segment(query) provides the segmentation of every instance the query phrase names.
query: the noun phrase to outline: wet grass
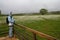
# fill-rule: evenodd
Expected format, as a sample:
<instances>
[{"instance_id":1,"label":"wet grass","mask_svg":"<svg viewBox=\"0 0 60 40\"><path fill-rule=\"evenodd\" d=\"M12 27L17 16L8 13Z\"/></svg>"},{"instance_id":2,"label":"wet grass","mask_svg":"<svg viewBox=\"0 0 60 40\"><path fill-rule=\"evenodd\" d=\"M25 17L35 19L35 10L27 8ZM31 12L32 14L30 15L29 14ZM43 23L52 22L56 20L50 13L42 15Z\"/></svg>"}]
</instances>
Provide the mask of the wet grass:
<instances>
[{"instance_id":1,"label":"wet grass","mask_svg":"<svg viewBox=\"0 0 60 40\"><path fill-rule=\"evenodd\" d=\"M18 24L21 24L27 26L28 27L36 30L44 33L52 36L58 39L60 39L60 19L55 20L49 19L46 19L42 20L30 20L20 21L20 20L15 22ZM1 30L0 32L5 30L2 30L1 29L3 29L7 28L5 29L9 28L5 26L7 25L0 25L0 29ZM0 21L4 20L5 22L5 17L1 18L3 17L0 17ZM45 40L42 38L40 38L40 40Z\"/></svg>"},{"instance_id":2,"label":"wet grass","mask_svg":"<svg viewBox=\"0 0 60 40\"><path fill-rule=\"evenodd\" d=\"M22 22L18 21L16 22L23 25L24 25L28 27L36 30L44 33L52 36L58 39L60 39L60 19L54 20L49 19L45 19L43 20L30 20L20 21ZM42 40L43 40L43 39L42 38Z\"/></svg>"}]
</instances>

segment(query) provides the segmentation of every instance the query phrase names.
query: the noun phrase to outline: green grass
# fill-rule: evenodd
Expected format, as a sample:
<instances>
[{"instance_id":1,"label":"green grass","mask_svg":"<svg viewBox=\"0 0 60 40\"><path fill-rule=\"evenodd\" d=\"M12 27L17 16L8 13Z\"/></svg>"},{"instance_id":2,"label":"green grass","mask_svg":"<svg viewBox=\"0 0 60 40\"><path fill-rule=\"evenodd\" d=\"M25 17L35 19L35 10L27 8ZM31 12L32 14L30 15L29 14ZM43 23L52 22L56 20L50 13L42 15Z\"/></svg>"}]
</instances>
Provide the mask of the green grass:
<instances>
[{"instance_id":1,"label":"green grass","mask_svg":"<svg viewBox=\"0 0 60 40\"><path fill-rule=\"evenodd\" d=\"M19 22L19 20L17 23L24 25L28 27L36 30L44 33L52 36L58 39L60 39L60 19L56 20L47 19L43 20L28 20Z\"/></svg>"},{"instance_id":2,"label":"green grass","mask_svg":"<svg viewBox=\"0 0 60 40\"><path fill-rule=\"evenodd\" d=\"M49 19L45 19L44 17L44 20L31 20L19 21L21 20L16 21L17 24L21 24L27 26L28 27L36 30L44 33L52 36L60 40L60 19L55 20ZM6 25L0 25L0 29L4 29L6 28L7 30ZM5 17L1 18L3 17L0 17L0 21L2 21L4 19L5 19ZM43 40L43 38L41 38L38 40ZM3 28L1 28L1 27L2 27ZM5 21L5 20L4 20L4 21Z\"/></svg>"},{"instance_id":3,"label":"green grass","mask_svg":"<svg viewBox=\"0 0 60 40\"><path fill-rule=\"evenodd\" d=\"M7 26L5 27L1 26L3 27L0 27L0 37L3 36L9 35L8 34L8 27Z\"/></svg>"},{"instance_id":4,"label":"green grass","mask_svg":"<svg viewBox=\"0 0 60 40\"><path fill-rule=\"evenodd\" d=\"M8 26L6 24L2 24L5 23L5 18L6 18L5 16L0 16L0 21L1 23L0 23L0 38L1 36L5 36L9 34L4 34L5 32L8 32ZM4 33L3 32L4 32Z\"/></svg>"}]
</instances>

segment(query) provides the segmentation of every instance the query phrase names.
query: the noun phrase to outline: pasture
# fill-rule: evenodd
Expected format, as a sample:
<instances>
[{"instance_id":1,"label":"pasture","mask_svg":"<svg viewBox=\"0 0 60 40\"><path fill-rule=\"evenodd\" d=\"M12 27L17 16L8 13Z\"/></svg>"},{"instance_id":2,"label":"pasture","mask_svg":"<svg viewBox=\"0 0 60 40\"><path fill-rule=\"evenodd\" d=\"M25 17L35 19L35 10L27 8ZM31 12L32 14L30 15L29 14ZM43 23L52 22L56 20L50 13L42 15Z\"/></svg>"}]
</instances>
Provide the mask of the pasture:
<instances>
[{"instance_id":1,"label":"pasture","mask_svg":"<svg viewBox=\"0 0 60 40\"><path fill-rule=\"evenodd\" d=\"M15 20L15 23L27 26L28 27L36 30L44 33L52 36L58 39L60 39L60 15L32 15L30 16L27 15L23 16L13 16ZM7 25L2 25L0 24L0 32L1 32L3 28L4 30L2 31L5 31L5 27L8 31L8 27L5 26ZM6 22L5 21L6 16L4 16L2 17L1 15L0 19L0 23L4 22L2 23ZM2 27L2 28L1 29L1 27Z\"/></svg>"}]
</instances>

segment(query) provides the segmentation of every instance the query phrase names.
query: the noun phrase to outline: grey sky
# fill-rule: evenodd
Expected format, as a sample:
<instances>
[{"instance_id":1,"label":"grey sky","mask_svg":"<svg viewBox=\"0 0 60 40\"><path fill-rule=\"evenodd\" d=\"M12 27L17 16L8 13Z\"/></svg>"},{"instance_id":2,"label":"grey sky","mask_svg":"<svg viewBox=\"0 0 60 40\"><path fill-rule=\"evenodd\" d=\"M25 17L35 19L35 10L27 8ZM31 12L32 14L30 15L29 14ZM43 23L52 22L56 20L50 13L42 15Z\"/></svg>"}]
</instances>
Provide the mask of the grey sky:
<instances>
[{"instance_id":1,"label":"grey sky","mask_svg":"<svg viewBox=\"0 0 60 40\"><path fill-rule=\"evenodd\" d=\"M60 10L60 0L0 0L0 9L1 9L3 13L10 13L8 12L13 11L13 13L25 13L23 12L27 13L40 12L38 11L42 8L45 8L49 10L50 11Z\"/></svg>"}]
</instances>

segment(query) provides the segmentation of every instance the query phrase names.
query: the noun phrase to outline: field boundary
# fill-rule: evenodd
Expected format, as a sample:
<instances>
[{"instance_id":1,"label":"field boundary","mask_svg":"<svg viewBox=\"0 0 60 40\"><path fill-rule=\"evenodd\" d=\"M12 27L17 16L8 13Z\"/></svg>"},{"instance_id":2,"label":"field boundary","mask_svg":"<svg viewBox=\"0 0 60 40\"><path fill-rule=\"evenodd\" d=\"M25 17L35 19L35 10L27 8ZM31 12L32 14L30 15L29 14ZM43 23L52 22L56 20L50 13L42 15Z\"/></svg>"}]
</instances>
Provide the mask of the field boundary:
<instances>
[{"instance_id":1,"label":"field boundary","mask_svg":"<svg viewBox=\"0 0 60 40\"><path fill-rule=\"evenodd\" d=\"M34 40L38 40L36 39L36 35L41 36L39 37L46 38L48 40L57 40L57 39L49 35L43 33L35 30L27 27L19 24L14 24L17 26L27 31L28 31L32 32L34 36Z\"/></svg>"}]
</instances>

